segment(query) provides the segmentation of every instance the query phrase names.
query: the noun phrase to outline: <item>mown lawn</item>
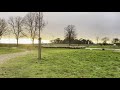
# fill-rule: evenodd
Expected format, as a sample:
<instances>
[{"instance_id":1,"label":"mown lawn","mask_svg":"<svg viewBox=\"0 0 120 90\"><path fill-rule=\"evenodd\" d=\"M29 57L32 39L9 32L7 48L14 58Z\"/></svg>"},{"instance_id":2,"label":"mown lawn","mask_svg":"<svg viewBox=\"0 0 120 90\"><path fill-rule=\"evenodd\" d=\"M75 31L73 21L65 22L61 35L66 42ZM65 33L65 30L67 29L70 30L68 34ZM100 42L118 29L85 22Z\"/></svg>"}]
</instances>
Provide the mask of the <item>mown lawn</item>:
<instances>
[{"instance_id":1,"label":"mown lawn","mask_svg":"<svg viewBox=\"0 0 120 90\"><path fill-rule=\"evenodd\" d=\"M0 77L3 78L119 78L120 76L120 52L94 50L75 49L71 49L47 48L43 48L42 51L42 60L40 61L38 61L37 56L37 50L34 50L33 53L28 55L10 60L0 66Z\"/></svg>"},{"instance_id":2,"label":"mown lawn","mask_svg":"<svg viewBox=\"0 0 120 90\"><path fill-rule=\"evenodd\" d=\"M17 48L12 48L4 47L0 47L0 54L4 54L13 53L25 51L25 50Z\"/></svg>"},{"instance_id":3,"label":"mown lawn","mask_svg":"<svg viewBox=\"0 0 120 90\"><path fill-rule=\"evenodd\" d=\"M120 49L120 46L107 45L102 45L104 46L98 45L89 45L89 48L105 48L116 49Z\"/></svg>"}]
</instances>

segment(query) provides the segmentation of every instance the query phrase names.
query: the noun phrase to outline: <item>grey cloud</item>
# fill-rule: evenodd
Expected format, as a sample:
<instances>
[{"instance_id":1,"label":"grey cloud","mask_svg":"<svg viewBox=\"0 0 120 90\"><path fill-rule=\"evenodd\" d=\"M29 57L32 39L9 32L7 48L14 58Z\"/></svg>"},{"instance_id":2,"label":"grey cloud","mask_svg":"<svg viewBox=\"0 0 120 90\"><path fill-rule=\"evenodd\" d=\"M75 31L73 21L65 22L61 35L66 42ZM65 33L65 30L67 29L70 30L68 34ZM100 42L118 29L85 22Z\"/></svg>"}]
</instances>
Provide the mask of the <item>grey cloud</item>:
<instances>
[{"instance_id":1,"label":"grey cloud","mask_svg":"<svg viewBox=\"0 0 120 90\"><path fill-rule=\"evenodd\" d=\"M120 12L44 12L45 20L48 21L48 25L47 26L43 32L43 36L46 36L46 38L51 37L53 37L53 34L55 38L59 37L64 38L64 27L65 27L69 24L74 24L76 27L78 34L79 39L80 37L84 37L88 38L93 39L97 36L101 36L102 37L107 36L111 38L114 37L120 37L119 34L120 36ZM21 14L17 12L12 14L12 12L10 13L0 12L0 17L2 16L3 18L3 16L7 18L8 17L12 15L14 16L15 15L20 15L24 16L27 12L25 13L21 12ZM48 34L49 33L51 34Z\"/></svg>"}]
</instances>

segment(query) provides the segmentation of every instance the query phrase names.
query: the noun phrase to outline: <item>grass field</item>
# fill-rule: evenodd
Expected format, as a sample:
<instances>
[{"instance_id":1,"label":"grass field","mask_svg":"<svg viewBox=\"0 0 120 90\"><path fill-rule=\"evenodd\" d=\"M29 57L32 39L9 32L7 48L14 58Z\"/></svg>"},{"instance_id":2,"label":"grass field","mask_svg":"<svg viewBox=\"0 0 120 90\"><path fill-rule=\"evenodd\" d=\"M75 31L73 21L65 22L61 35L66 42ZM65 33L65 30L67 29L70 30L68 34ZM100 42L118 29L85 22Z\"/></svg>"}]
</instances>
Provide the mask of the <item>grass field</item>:
<instances>
[{"instance_id":1,"label":"grass field","mask_svg":"<svg viewBox=\"0 0 120 90\"><path fill-rule=\"evenodd\" d=\"M104 46L98 45L90 45L89 48L111 48L116 49L120 49L120 46L107 45L102 45Z\"/></svg>"},{"instance_id":2,"label":"grass field","mask_svg":"<svg viewBox=\"0 0 120 90\"><path fill-rule=\"evenodd\" d=\"M108 45L104 45L100 46L102 45L98 45L92 44L94 45L82 44L71 44L71 46L85 46L91 48L107 48L120 49L120 46ZM35 43L34 48L32 44L19 44L19 48L20 48L24 49L22 48L27 49L33 49L37 48L38 45L36 44ZM61 47L70 46L67 44L42 44L43 47L47 46L51 47L49 46ZM9 44L11 45L7 44L0 44L0 47L16 47L16 44Z\"/></svg>"},{"instance_id":3,"label":"grass field","mask_svg":"<svg viewBox=\"0 0 120 90\"><path fill-rule=\"evenodd\" d=\"M25 51L23 49L13 48L1 47L0 48L0 54L4 54L13 53Z\"/></svg>"},{"instance_id":4,"label":"grass field","mask_svg":"<svg viewBox=\"0 0 120 90\"><path fill-rule=\"evenodd\" d=\"M32 54L29 54L25 56L16 58L12 60L10 60L0 66L0 78L119 78L120 76L120 52L106 51L98 50L94 50L76 49L70 49L54 48L43 48L42 51L42 60L40 61L38 61L37 56L37 50L34 50Z\"/></svg>"}]
</instances>

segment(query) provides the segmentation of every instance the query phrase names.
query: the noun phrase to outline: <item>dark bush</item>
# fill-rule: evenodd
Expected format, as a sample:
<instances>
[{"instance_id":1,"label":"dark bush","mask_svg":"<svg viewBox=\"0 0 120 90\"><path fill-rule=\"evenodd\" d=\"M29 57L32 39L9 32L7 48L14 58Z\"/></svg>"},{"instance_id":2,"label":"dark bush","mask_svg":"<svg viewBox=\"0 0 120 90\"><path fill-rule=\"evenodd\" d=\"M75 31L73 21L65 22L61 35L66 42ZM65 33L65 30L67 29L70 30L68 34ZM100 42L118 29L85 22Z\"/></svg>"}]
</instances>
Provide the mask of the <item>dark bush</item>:
<instances>
[{"instance_id":1,"label":"dark bush","mask_svg":"<svg viewBox=\"0 0 120 90\"><path fill-rule=\"evenodd\" d=\"M101 49L104 50L106 49Z\"/></svg>"}]
</instances>

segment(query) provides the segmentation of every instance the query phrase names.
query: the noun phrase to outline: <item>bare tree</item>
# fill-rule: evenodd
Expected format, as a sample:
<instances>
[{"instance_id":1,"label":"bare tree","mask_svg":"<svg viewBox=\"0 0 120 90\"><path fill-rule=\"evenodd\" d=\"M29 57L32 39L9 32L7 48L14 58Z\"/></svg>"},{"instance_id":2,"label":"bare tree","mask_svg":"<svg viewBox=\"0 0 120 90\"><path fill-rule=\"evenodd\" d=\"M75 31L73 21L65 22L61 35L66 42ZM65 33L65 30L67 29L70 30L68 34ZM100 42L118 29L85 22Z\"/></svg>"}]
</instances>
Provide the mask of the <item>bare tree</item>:
<instances>
[{"instance_id":1,"label":"bare tree","mask_svg":"<svg viewBox=\"0 0 120 90\"><path fill-rule=\"evenodd\" d=\"M5 32L6 32L7 28L7 21L6 23L5 19L1 19L0 17L0 41L2 37Z\"/></svg>"},{"instance_id":2,"label":"bare tree","mask_svg":"<svg viewBox=\"0 0 120 90\"><path fill-rule=\"evenodd\" d=\"M103 44L107 44L107 41L109 41L109 38L108 37L104 37L103 39L102 37Z\"/></svg>"},{"instance_id":3,"label":"bare tree","mask_svg":"<svg viewBox=\"0 0 120 90\"><path fill-rule=\"evenodd\" d=\"M39 24L38 13L36 12L37 13L31 12L27 14L24 18L25 21L24 22L25 26L28 31L30 35L31 41L32 39L32 43L34 46L34 39L36 38L38 31L38 22Z\"/></svg>"},{"instance_id":4,"label":"bare tree","mask_svg":"<svg viewBox=\"0 0 120 90\"><path fill-rule=\"evenodd\" d=\"M24 32L23 34L23 28L22 30L24 20L23 19L22 17L17 16L15 17L10 17L8 21L8 22L12 29L13 33L14 34L17 41L17 48L18 46L18 41L20 37L25 36Z\"/></svg>"},{"instance_id":5,"label":"bare tree","mask_svg":"<svg viewBox=\"0 0 120 90\"><path fill-rule=\"evenodd\" d=\"M98 45L99 38L100 37L96 37L97 43Z\"/></svg>"},{"instance_id":6,"label":"bare tree","mask_svg":"<svg viewBox=\"0 0 120 90\"><path fill-rule=\"evenodd\" d=\"M65 35L65 39L69 41L69 47L71 45L71 41L75 39L77 34L76 34L75 30L76 30L74 25L67 25L69 26L65 27L65 32L66 30Z\"/></svg>"}]
</instances>

